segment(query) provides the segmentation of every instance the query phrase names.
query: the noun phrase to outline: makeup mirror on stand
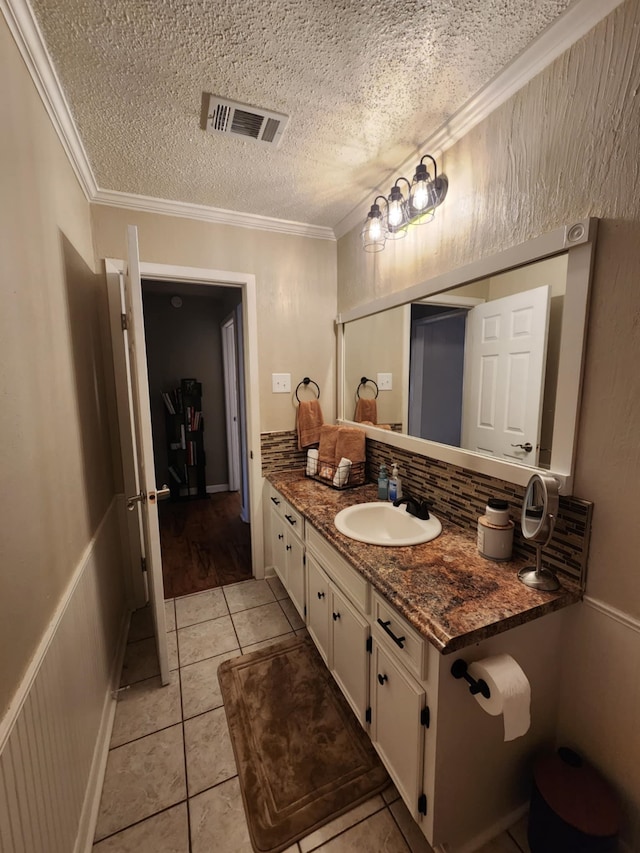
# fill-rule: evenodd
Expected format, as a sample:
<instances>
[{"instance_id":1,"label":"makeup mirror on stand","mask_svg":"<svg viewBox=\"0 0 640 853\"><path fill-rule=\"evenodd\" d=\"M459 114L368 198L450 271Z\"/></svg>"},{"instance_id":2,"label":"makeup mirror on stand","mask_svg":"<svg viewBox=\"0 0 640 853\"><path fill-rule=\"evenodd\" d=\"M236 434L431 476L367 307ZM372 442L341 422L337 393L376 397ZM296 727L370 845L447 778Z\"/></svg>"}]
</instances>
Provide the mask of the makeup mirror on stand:
<instances>
[{"instance_id":1,"label":"makeup mirror on stand","mask_svg":"<svg viewBox=\"0 0 640 853\"><path fill-rule=\"evenodd\" d=\"M541 568L541 552L550 540L554 530L559 505L558 482L553 476L535 473L529 480L524 498L521 519L522 536L533 543L536 550L536 567L525 567L518 572L518 579L527 586L546 591L559 590L560 584L552 570Z\"/></svg>"}]
</instances>

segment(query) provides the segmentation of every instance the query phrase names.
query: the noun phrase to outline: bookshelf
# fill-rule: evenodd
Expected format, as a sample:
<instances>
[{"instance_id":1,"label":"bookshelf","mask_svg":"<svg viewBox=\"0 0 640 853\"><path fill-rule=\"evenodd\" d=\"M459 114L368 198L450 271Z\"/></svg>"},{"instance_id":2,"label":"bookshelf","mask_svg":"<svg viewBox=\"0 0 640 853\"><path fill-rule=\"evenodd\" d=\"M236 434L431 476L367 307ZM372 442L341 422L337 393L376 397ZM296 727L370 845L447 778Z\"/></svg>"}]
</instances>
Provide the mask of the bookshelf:
<instances>
[{"instance_id":1,"label":"bookshelf","mask_svg":"<svg viewBox=\"0 0 640 853\"><path fill-rule=\"evenodd\" d=\"M203 439L204 422L202 415L202 385L195 379L183 378L177 388L162 393L165 409L168 458L168 482L170 487L172 500L206 497L205 458Z\"/></svg>"}]
</instances>

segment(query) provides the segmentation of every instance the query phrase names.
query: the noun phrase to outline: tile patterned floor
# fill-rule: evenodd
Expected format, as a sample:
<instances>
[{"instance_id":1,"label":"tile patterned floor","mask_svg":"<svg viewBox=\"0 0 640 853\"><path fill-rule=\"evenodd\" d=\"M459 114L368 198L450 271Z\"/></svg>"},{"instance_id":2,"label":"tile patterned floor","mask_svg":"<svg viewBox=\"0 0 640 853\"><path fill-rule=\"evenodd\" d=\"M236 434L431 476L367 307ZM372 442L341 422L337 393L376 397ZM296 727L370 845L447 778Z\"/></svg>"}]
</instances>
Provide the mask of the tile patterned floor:
<instances>
[{"instance_id":1,"label":"tile patterned floor","mask_svg":"<svg viewBox=\"0 0 640 853\"><path fill-rule=\"evenodd\" d=\"M252 853L216 670L223 661L306 629L277 577L259 581L251 580L167 601L166 607L172 683L163 688L160 684L148 608L133 615L121 681L123 688L119 696L95 835L94 853L233 853ZM393 786L291 846L285 853L362 853L433 853L396 792ZM528 853L525 827L522 822L483 847L479 853Z\"/></svg>"}]
</instances>

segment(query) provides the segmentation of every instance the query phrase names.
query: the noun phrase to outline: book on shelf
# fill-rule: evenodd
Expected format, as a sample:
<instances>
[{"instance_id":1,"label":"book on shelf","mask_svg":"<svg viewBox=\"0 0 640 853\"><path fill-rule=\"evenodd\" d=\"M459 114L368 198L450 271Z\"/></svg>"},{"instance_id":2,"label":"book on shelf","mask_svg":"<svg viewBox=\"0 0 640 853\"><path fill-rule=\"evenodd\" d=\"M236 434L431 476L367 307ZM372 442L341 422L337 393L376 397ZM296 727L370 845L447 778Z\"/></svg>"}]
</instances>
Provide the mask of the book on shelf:
<instances>
[{"instance_id":1,"label":"book on shelf","mask_svg":"<svg viewBox=\"0 0 640 853\"><path fill-rule=\"evenodd\" d=\"M181 484L185 482L185 481L181 476L178 471L173 465L169 465L168 469L171 476L175 481Z\"/></svg>"},{"instance_id":2,"label":"book on shelf","mask_svg":"<svg viewBox=\"0 0 640 853\"><path fill-rule=\"evenodd\" d=\"M180 426L180 444L182 449L186 449L186 442L185 427L183 423L181 423Z\"/></svg>"},{"instance_id":3,"label":"book on shelf","mask_svg":"<svg viewBox=\"0 0 640 853\"><path fill-rule=\"evenodd\" d=\"M163 401L166 407L170 414L175 414L176 412L173 401L169 392L162 392Z\"/></svg>"}]
</instances>

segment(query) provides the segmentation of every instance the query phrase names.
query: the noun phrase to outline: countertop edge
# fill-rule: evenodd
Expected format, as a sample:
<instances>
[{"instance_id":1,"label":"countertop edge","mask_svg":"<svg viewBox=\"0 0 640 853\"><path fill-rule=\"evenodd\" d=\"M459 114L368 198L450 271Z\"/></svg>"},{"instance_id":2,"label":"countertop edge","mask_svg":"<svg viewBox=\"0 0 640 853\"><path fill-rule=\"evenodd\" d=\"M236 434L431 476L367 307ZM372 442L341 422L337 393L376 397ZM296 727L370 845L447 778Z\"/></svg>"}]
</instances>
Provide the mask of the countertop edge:
<instances>
[{"instance_id":1,"label":"countertop edge","mask_svg":"<svg viewBox=\"0 0 640 853\"><path fill-rule=\"evenodd\" d=\"M520 612L508 614L467 631L454 634L446 630L444 625L424 608L420 611L422 619L416 619L416 602L411 602L391 582L369 569L361 554L355 554L355 550L373 549L378 552L381 546L370 546L354 542L351 547L349 539L332 528L327 534L328 524L317 507L331 502L347 504L347 497L352 496L352 504L376 499L369 496L364 497L365 486L346 491L334 491L333 495L327 495L328 487L305 478L303 471L290 471L264 475L266 480L296 509L342 558L400 613L440 654L447 655L491 637L498 635L528 622L578 603L584 597L581 589L563 578L561 592L552 594L529 591L543 598ZM310 504L299 499L294 485L302 482L312 484L319 490L317 498L325 498ZM460 529L453 534L472 542L473 538ZM385 549L401 553L405 548ZM515 561L524 564L525 560Z\"/></svg>"}]
</instances>

